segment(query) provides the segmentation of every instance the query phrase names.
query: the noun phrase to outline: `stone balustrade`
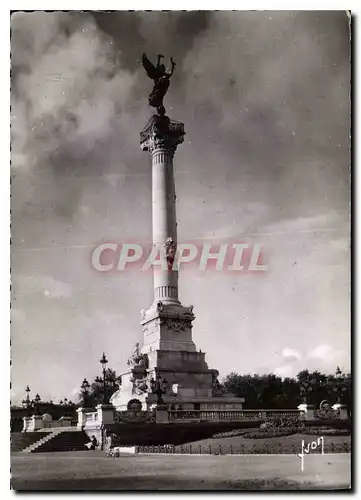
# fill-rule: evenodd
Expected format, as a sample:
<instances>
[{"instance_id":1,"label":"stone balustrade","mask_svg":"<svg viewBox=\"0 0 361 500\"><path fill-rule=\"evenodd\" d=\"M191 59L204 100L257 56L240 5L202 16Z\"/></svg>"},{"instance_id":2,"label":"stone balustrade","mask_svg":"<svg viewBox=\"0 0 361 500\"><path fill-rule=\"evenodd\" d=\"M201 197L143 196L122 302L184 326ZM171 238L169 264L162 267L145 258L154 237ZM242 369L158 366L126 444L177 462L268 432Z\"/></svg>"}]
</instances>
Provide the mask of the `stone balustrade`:
<instances>
[{"instance_id":1,"label":"stone balustrade","mask_svg":"<svg viewBox=\"0 0 361 500\"><path fill-rule=\"evenodd\" d=\"M38 430L59 428L70 427L73 425L73 421L72 417L63 416L58 420L52 421L42 419L44 418L40 415L34 415L29 417L23 417L23 427L22 432L33 432Z\"/></svg>"},{"instance_id":2,"label":"stone balustrade","mask_svg":"<svg viewBox=\"0 0 361 500\"><path fill-rule=\"evenodd\" d=\"M89 412L85 413L85 422L88 423L96 423L98 419L98 413L96 412Z\"/></svg>"},{"instance_id":3,"label":"stone balustrade","mask_svg":"<svg viewBox=\"0 0 361 500\"><path fill-rule=\"evenodd\" d=\"M158 410L154 412L148 411L135 412L127 411L120 412L116 411L109 405L99 405L96 412L83 409L78 410L79 418L78 427L84 427L89 429L99 427L103 424L139 422L161 422L163 423L221 421L235 422L242 421L259 421L283 419L303 420L332 419L348 418L340 414L341 410L328 410L325 414L325 410L315 410L309 404L306 412L301 404L299 409L291 410L284 409L276 410L201 410Z\"/></svg>"},{"instance_id":4,"label":"stone balustrade","mask_svg":"<svg viewBox=\"0 0 361 500\"><path fill-rule=\"evenodd\" d=\"M183 410L170 410L168 413L170 422L183 421L235 421L258 420L286 417L300 418L300 412L297 410L189 410L191 411Z\"/></svg>"}]
</instances>

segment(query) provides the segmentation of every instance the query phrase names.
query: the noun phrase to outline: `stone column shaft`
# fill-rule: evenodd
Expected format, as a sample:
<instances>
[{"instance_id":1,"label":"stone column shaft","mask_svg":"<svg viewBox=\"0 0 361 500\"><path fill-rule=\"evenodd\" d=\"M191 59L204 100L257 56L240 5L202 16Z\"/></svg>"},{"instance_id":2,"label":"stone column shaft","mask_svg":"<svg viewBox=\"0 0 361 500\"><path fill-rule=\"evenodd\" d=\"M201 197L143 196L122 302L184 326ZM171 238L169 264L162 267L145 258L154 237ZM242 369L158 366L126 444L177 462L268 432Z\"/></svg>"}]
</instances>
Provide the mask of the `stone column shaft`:
<instances>
[{"instance_id":1,"label":"stone column shaft","mask_svg":"<svg viewBox=\"0 0 361 500\"><path fill-rule=\"evenodd\" d=\"M166 115L153 115L145 128L141 133L141 149L150 153L152 164L152 212L153 234L153 246L157 256L155 260L159 260L158 265L153 265L154 287L154 303L162 302L166 304L173 304L180 305L178 298L178 272L171 270L176 251L177 235L174 174L173 167L173 158L178 145L184 141L184 123L172 121Z\"/></svg>"},{"instance_id":2,"label":"stone column shaft","mask_svg":"<svg viewBox=\"0 0 361 500\"><path fill-rule=\"evenodd\" d=\"M165 246L167 242L174 245L173 249L175 250L177 239L177 234L174 175L173 162L173 151L162 148L152 150L152 212L153 234L153 245L160 249L161 254L167 251ZM166 270L161 266L154 266L154 299L156 302L161 301L167 303L178 303L178 272L170 269ZM171 260L169 265L172 265Z\"/></svg>"}]
</instances>

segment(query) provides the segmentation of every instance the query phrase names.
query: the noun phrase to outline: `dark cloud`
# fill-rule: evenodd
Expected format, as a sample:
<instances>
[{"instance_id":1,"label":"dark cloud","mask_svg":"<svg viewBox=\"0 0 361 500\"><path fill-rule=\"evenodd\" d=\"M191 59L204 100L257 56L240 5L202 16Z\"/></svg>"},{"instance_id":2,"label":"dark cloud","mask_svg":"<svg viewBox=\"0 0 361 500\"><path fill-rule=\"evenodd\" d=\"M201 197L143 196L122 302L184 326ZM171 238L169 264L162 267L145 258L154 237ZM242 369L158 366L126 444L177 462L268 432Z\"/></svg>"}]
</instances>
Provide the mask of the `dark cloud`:
<instances>
[{"instance_id":1,"label":"dark cloud","mask_svg":"<svg viewBox=\"0 0 361 500\"><path fill-rule=\"evenodd\" d=\"M169 46L170 39L173 57L180 62L191 48L194 40L199 34L207 28L209 20L213 13L210 12L151 12L117 12L113 13L99 12L92 13L99 28L105 33L112 37L119 51L122 64L132 71L136 71L140 61L141 52L149 52L149 55L155 57L157 53L163 53Z\"/></svg>"},{"instance_id":2,"label":"dark cloud","mask_svg":"<svg viewBox=\"0 0 361 500\"><path fill-rule=\"evenodd\" d=\"M184 70L188 75L186 86L186 101L189 108L193 108L193 122L188 120L188 128L200 122L204 125L195 140L203 133L202 142L208 137L222 145L226 155L239 158L237 167L232 165L233 174L242 182L243 173L251 171L253 179L259 188L263 186L261 198L275 208L275 218L282 216L280 209L294 215L306 210L312 213L319 211L320 198L342 211L348 211L348 185L340 182L349 166L350 81L348 20L344 12L237 12L227 13L223 12L213 17L209 30L201 35L184 63ZM307 208L301 206L307 198ZM323 182L326 175L329 182Z\"/></svg>"},{"instance_id":3,"label":"dark cloud","mask_svg":"<svg viewBox=\"0 0 361 500\"><path fill-rule=\"evenodd\" d=\"M348 188L337 181L348 166L349 135L348 131L350 78L347 16L341 12L178 12L54 13L14 14L12 19L13 119L13 165L26 161L27 168L46 170L46 175L101 175L114 169L114 162L126 165L138 160L138 134L147 118L146 96L152 87L140 64L140 53L146 49L152 58L159 52L174 56L178 64L166 102L170 114L183 120L193 145L195 156L188 159L197 168L204 148L222 148L226 159L233 159L228 176L241 179L249 171L263 189L261 193L275 207L275 218L279 217L285 206L297 215L303 197L307 194L309 209L322 197L338 204L341 211L347 206ZM285 182L289 196L282 196L282 210L276 204L284 193ZM325 174L335 180L326 186L323 180ZM314 179L311 190L308 184L309 175ZM76 199L66 207L76 209ZM209 165L210 173L220 166Z\"/></svg>"}]
</instances>

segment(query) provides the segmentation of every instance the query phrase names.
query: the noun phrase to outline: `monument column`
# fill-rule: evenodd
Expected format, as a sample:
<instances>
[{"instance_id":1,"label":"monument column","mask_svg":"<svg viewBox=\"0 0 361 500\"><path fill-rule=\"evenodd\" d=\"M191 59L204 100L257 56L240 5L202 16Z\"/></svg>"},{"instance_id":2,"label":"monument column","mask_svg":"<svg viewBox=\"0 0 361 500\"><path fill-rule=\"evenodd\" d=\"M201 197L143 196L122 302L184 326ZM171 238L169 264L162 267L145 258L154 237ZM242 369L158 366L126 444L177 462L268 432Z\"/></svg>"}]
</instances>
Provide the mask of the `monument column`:
<instances>
[{"instance_id":1,"label":"monument column","mask_svg":"<svg viewBox=\"0 0 361 500\"><path fill-rule=\"evenodd\" d=\"M156 111L140 134L141 150L149 152L152 164L152 199L153 253L148 262L153 268L154 284L154 300L149 309L141 311L141 326L144 336L143 346L140 351L138 342L132 357L128 362L128 371L122 375L122 383L119 389L111 398L111 402L118 410L140 405L144 410L157 405L156 423L168 423L168 412L159 412L159 406L163 407L176 403L184 404L186 408L192 409L202 404L204 408L224 408L228 405L242 409L243 398L221 398L216 370L209 370L204 353L198 351L192 337L192 324L195 318L192 306L183 306L178 299L178 271L173 269L177 246L177 232L173 162L177 146L184 141L184 123L174 121L167 117L163 103L175 65L171 57L172 68L169 73L160 61L164 56L158 55L158 65L154 66L144 52L142 59L144 68L154 83L148 102Z\"/></svg>"},{"instance_id":2,"label":"monument column","mask_svg":"<svg viewBox=\"0 0 361 500\"><path fill-rule=\"evenodd\" d=\"M177 238L177 232L173 160L177 146L183 142L184 134L184 124L171 120L164 113L160 114L158 109L158 114L152 116L146 127L142 130L140 139L141 149L149 152L152 163L152 214L153 236L153 257L154 301L149 310L143 311L141 323L144 334L144 346L141 353L149 355L151 367L156 364L156 350L196 352L196 348L192 339L191 328L194 317L192 308L182 306L178 298L178 271L172 268L176 252Z\"/></svg>"},{"instance_id":3,"label":"monument column","mask_svg":"<svg viewBox=\"0 0 361 500\"><path fill-rule=\"evenodd\" d=\"M169 149L156 149L151 153L152 161L152 210L153 232L153 246L160 249L160 254L164 254L165 259L163 265L158 268L154 265L154 300L158 301L178 303L178 272L172 270L172 258L170 254L176 251L177 234L176 219L175 194L173 163L173 151Z\"/></svg>"},{"instance_id":4,"label":"monument column","mask_svg":"<svg viewBox=\"0 0 361 500\"><path fill-rule=\"evenodd\" d=\"M172 269L174 259L176 251L177 238L176 205L173 160L177 145L183 142L184 124L172 121L166 116L154 115L141 135L141 146L143 150L149 151L152 163L152 215L153 237L153 251L157 264L153 265L154 287L154 303L162 302L166 304L180 304L178 297L178 271Z\"/></svg>"}]
</instances>

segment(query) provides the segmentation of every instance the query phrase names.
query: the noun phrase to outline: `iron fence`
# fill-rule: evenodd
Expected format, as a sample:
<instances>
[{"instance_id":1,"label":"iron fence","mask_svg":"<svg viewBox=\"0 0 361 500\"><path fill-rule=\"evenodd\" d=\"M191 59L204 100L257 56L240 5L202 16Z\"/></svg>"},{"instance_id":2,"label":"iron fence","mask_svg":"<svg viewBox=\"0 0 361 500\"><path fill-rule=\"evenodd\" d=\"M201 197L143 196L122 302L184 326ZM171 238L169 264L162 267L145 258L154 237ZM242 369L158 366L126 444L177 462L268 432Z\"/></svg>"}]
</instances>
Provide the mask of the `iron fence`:
<instances>
[{"instance_id":1,"label":"iron fence","mask_svg":"<svg viewBox=\"0 0 361 500\"><path fill-rule=\"evenodd\" d=\"M292 443L278 443L270 444L266 443L261 446L253 445L254 446L244 445L200 445L195 444L179 445L152 445L142 446L136 445L126 446L122 446L123 450L128 447L136 449L136 453L143 454L159 454L182 455L236 455L253 454L257 455L268 454L298 454L301 450L301 442L299 445ZM325 453L351 453L351 443L346 441L343 443L325 443L324 450ZM120 456L120 453L108 453L108 456ZM321 453L320 450L314 454Z\"/></svg>"},{"instance_id":2,"label":"iron fence","mask_svg":"<svg viewBox=\"0 0 361 500\"><path fill-rule=\"evenodd\" d=\"M298 419L302 418L302 413L298 410L169 410L168 413L170 422L181 421L223 421L262 420L269 419L290 418L290 417Z\"/></svg>"}]
</instances>

